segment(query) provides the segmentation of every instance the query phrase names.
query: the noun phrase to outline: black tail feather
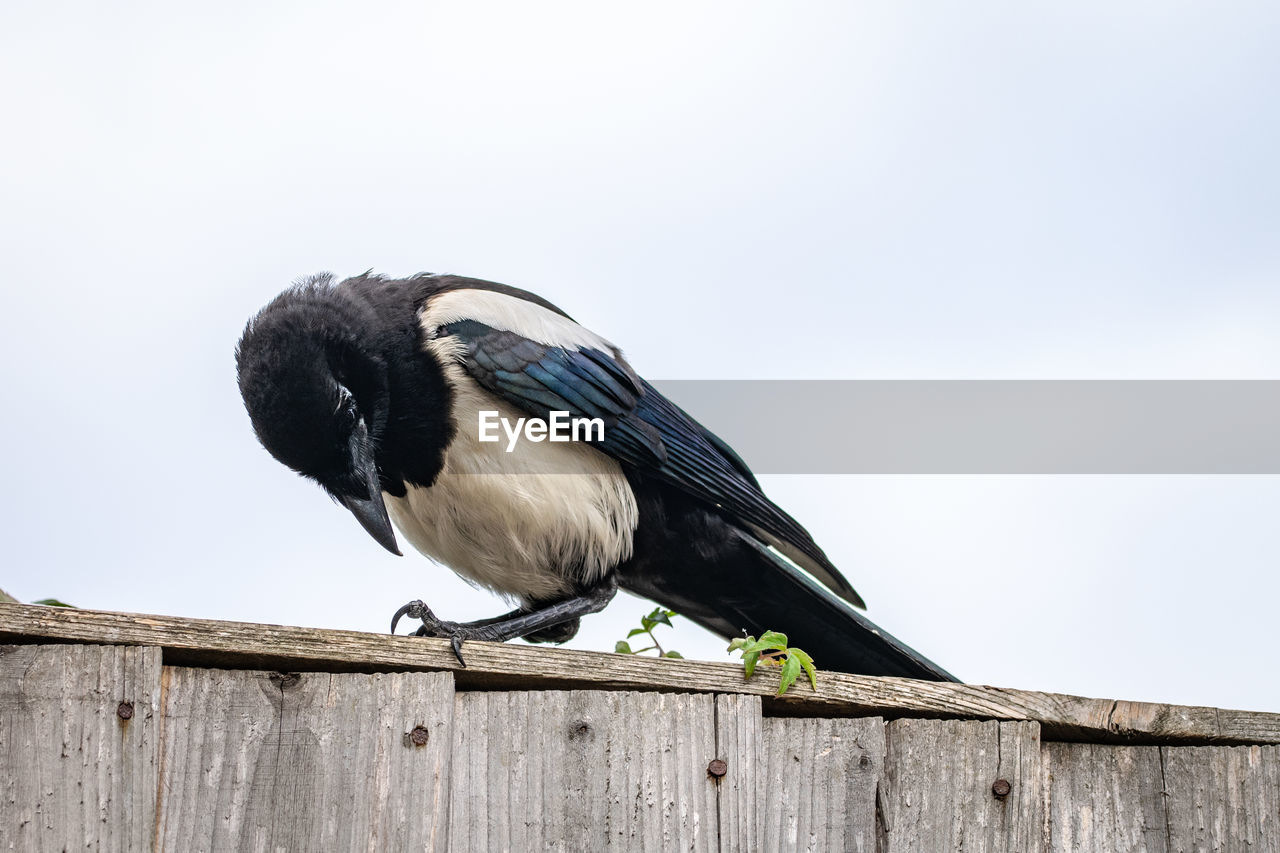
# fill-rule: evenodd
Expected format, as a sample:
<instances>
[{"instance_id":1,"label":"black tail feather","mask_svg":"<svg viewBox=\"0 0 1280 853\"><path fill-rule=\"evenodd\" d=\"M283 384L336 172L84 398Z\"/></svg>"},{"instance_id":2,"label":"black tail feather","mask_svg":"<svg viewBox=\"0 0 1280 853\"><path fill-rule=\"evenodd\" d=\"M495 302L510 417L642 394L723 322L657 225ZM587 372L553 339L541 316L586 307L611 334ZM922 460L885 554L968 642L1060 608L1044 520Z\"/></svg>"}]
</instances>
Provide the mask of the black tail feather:
<instances>
[{"instance_id":1,"label":"black tail feather","mask_svg":"<svg viewBox=\"0 0 1280 853\"><path fill-rule=\"evenodd\" d=\"M747 633L759 637L766 629L786 633L790 644L809 652L818 668L859 674L954 682L960 680L876 625L803 570L747 533L727 526L736 541L709 560L693 567L676 559L660 567L650 562L643 573L621 576L622 586L663 604L720 636L731 638Z\"/></svg>"},{"instance_id":2,"label":"black tail feather","mask_svg":"<svg viewBox=\"0 0 1280 853\"><path fill-rule=\"evenodd\" d=\"M762 582L755 587L758 595L737 604L739 619L754 627L748 631L758 636L762 630L781 630L788 634L790 643L811 653L818 667L853 673L955 682L957 678L874 623L820 583L804 574L782 556L744 535L745 539L768 565Z\"/></svg>"}]
</instances>

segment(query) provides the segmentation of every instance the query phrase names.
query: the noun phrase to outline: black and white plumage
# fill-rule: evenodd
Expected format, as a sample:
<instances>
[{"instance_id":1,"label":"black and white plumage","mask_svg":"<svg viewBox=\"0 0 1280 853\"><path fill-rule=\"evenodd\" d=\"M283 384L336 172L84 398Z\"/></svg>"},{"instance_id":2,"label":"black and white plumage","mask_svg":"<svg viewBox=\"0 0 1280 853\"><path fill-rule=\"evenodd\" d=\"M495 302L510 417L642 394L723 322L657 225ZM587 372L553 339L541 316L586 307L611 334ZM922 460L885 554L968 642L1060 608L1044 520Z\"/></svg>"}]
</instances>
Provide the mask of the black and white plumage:
<instances>
[{"instance_id":1,"label":"black and white plumage","mask_svg":"<svg viewBox=\"0 0 1280 853\"><path fill-rule=\"evenodd\" d=\"M424 619L427 632L456 638L558 640L573 636L580 616L604 607L617 585L661 603L724 637L777 629L811 653L821 668L951 681L949 674L876 627L855 610L863 601L802 527L764 495L747 466L726 444L638 377L618 348L536 295L495 283L455 276L426 274L398 280L366 275L338 283L324 274L287 289L250 321L236 351L240 388L255 431L269 452L287 466L315 480L349 509L379 543L399 554L393 524L414 547L472 582L520 602L514 613L469 625L441 622L420 601L401 610ZM479 441L480 411L495 411L508 420L560 411L604 421L604 438L591 442L519 442L511 453L504 442Z\"/></svg>"}]
</instances>

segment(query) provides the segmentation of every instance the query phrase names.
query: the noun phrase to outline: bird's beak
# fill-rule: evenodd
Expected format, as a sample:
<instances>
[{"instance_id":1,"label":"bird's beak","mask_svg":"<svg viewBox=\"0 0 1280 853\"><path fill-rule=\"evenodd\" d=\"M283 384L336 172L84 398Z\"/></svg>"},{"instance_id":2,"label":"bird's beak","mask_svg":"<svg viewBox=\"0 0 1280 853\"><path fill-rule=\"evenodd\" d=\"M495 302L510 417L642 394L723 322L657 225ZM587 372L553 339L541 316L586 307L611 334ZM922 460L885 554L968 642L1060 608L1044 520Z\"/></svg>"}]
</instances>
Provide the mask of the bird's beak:
<instances>
[{"instance_id":1,"label":"bird's beak","mask_svg":"<svg viewBox=\"0 0 1280 853\"><path fill-rule=\"evenodd\" d=\"M380 492L371 499L364 499L344 497L342 502L362 526L376 541L393 554L402 556Z\"/></svg>"},{"instance_id":2,"label":"bird's beak","mask_svg":"<svg viewBox=\"0 0 1280 853\"><path fill-rule=\"evenodd\" d=\"M351 439L351 462L354 470L363 476L368 489L368 498L345 496L339 498L365 530L381 545L393 554L402 555L383 499L376 465L371 446L367 438L362 421Z\"/></svg>"}]
</instances>

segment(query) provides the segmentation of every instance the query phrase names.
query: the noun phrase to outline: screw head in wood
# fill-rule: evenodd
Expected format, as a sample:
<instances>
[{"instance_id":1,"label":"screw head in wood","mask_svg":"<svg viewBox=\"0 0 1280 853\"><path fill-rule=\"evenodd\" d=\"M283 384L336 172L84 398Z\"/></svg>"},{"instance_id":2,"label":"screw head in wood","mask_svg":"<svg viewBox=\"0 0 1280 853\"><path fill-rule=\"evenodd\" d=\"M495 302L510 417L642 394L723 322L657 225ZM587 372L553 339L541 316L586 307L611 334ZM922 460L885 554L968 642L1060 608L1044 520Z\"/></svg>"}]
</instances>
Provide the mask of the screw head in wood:
<instances>
[{"instance_id":1,"label":"screw head in wood","mask_svg":"<svg viewBox=\"0 0 1280 853\"><path fill-rule=\"evenodd\" d=\"M725 761L719 758L711 760L707 767L707 773L714 778L723 778L727 773L728 767Z\"/></svg>"},{"instance_id":2,"label":"screw head in wood","mask_svg":"<svg viewBox=\"0 0 1280 853\"><path fill-rule=\"evenodd\" d=\"M1004 779L997 779L993 784L991 789L994 796L1002 799L1008 796L1011 791L1011 783Z\"/></svg>"},{"instance_id":3,"label":"screw head in wood","mask_svg":"<svg viewBox=\"0 0 1280 853\"><path fill-rule=\"evenodd\" d=\"M118 717L122 720L130 720L134 714L134 707L132 703L127 701L121 701L118 705L116 711Z\"/></svg>"}]
</instances>

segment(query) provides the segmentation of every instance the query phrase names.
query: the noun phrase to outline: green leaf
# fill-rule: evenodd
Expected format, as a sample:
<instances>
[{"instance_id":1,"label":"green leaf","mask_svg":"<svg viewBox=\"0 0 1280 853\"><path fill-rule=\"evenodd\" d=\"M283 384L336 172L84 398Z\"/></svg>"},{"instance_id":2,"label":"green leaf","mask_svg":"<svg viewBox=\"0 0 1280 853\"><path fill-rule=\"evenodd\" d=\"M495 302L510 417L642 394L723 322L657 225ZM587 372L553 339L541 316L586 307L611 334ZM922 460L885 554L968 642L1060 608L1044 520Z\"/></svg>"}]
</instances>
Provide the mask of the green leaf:
<instances>
[{"instance_id":1,"label":"green leaf","mask_svg":"<svg viewBox=\"0 0 1280 853\"><path fill-rule=\"evenodd\" d=\"M788 639L787 635L779 632L771 631L766 631L761 635L760 642L767 642L771 648L787 649Z\"/></svg>"},{"instance_id":2,"label":"green leaf","mask_svg":"<svg viewBox=\"0 0 1280 853\"><path fill-rule=\"evenodd\" d=\"M750 637L736 638L730 642L727 651L732 652L737 651L746 645L755 641L754 637L748 636Z\"/></svg>"},{"instance_id":3,"label":"green leaf","mask_svg":"<svg viewBox=\"0 0 1280 853\"><path fill-rule=\"evenodd\" d=\"M796 656L800 659L802 664L807 663L811 665L813 664L812 658L803 650L797 647L787 649L788 654Z\"/></svg>"},{"instance_id":4,"label":"green leaf","mask_svg":"<svg viewBox=\"0 0 1280 853\"><path fill-rule=\"evenodd\" d=\"M32 602L33 604L40 605L76 609L74 606L55 598L47 598Z\"/></svg>"},{"instance_id":5,"label":"green leaf","mask_svg":"<svg viewBox=\"0 0 1280 853\"><path fill-rule=\"evenodd\" d=\"M753 674L760 655L758 651L752 652L744 652L743 656L745 672L745 678L749 679Z\"/></svg>"},{"instance_id":6,"label":"green leaf","mask_svg":"<svg viewBox=\"0 0 1280 853\"><path fill-rule=\"evenodd\" d=\"M812 689L816 691L817 687L816 682L816 671L812 657L802 650L797 648L789 649L789 655L798 659L811 684Z\"/></svg>"},{"instance_id":7,"label":"green leaf","mask_svg":"<svg viewBox=\"0 0 1280 853\"><path fill-rule=\"evenodd\" d=\"M630 631L627 636L628 639L637 635L644 634L648 632L643 628L635 628Z\"/></svg>"},{"instance_id":8,"label":"green leaf","mask_svg":"<svg viewBox=\"0 0 1280 853\"><path fill-rule=\"evenodd\" d=\"M781 679L777 695L781 697L787 690L796 680L800 672L801 666L799 658L790 655L782 668Z\"/></svg>"},{"instance_id":9,"label":"green leaf","mask_svg":"<svg viewBox=\"0 0 1280 853\"><path fill-rule=\"evenodd\" d=\"M665 652L663 656L667 658L679 659L683 659L683 656L679 652L674 650L670 650Z\"/></svg>"},{"instance_id":10,"label":"green leaf","mask_svg":"<svg viewBox=\"0 0 1280 853\"><path fill-rule=\"evenodd\" d=\"M781 651L786 649L785 639L785 635L774 635L777 636L783 636L783 643L778 643L769 639L769 634L767 633L758 640L747 643L740 649L745 652L752 651L757 651L776 650Z\"/></svg>"},{"instance_id":11,"label":"green leaf","mask_svg":"<svg viewBox=\"0 0 1280 853\"><path fill-rule=\"evenodd\" d=\"M624 654L633 654L633 653L628 642L622 639L615 644L615 653Z\"/></svg>"},{"instance_id":12,"label":"green leaf","mask_svg":"<svg viewBox=\"0 0 1280 853\"><path fill-rule=\"evenodd\" d=\"M664 624L670 627L673 627L668 614L667 611L661 610L656 610L652 616L654 624Z\"/></svg>"},{"instance_id":13,"label":"green leaf","mask_svg":"<svg viewBox=\"0 0 1280 853\"><path fill-rule=\"evenodd\" d=\"M658 623L646 616L641 618L641 623L643 630L647 632L651 630Z\"/></svg>"}]
</instances>

